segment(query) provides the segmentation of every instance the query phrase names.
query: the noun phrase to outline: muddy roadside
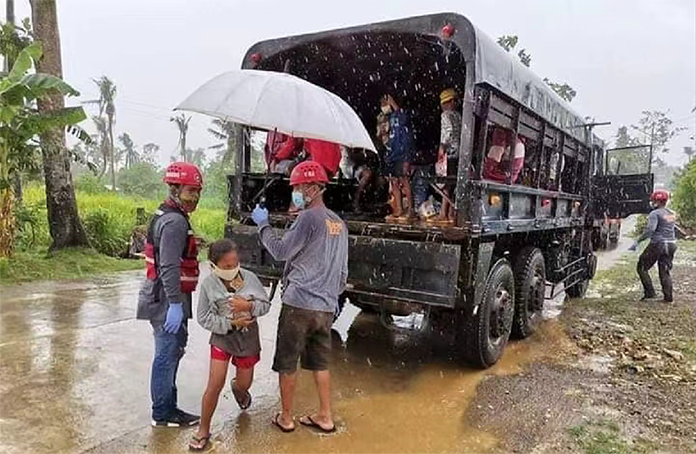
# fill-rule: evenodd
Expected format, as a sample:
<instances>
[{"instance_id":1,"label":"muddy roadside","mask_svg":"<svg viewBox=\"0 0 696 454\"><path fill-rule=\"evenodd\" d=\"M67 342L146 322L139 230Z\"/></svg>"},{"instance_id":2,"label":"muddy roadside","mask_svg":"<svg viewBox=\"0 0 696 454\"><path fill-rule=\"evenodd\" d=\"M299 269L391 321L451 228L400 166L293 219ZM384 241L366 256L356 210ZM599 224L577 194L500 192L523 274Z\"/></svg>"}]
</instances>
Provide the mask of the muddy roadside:
<instances>
[{"instance_id":1,"label":"muddy roadside","mask_svg":"<svg viewBox=\"0 0 696 454\"><path fill-rule=\"evenodd\" d=\"M557 351L528 365L519 374L486 377L478 387L476 396L466 415L474 427L495 434L499 441L496 450L503 452L643 453L658 452L696 452L696 242L681 242L674 266L675 304L638 302L642 292L634 269L638 254L625 255L613 268L599 273L588 292L588 298L567 302L559 321L571 347L559 355Z\"/></svg>"}]
</instances>

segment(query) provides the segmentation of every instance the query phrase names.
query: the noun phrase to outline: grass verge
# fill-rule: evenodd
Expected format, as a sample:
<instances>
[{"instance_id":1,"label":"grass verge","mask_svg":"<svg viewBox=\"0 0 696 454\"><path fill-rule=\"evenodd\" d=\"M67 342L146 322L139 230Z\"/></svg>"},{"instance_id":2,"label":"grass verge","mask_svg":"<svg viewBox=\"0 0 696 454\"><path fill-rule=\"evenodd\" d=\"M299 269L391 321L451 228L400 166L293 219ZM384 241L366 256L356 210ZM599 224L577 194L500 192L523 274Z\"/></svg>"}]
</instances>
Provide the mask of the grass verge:
<instances>
[{"instance_id":1,"label":"grass verge","mask_svg":"<svg viewBox=\"0 0 696 454\"><path fill-rule=\"evenodd\" d=\"M50 254L36 251L17 251L12 259L0 259L0 285L9 285L36 280L50 279L55 280L80 278L92 275L139 269L143 269L143 263L139 260L120 259L104 255L90 249L76 248L58 251Z\"/></svg>"},{"instance_id":2,"label":"grass verge","mask_svg":"<svg viewBox=\"0 0 696 454\"><path fill-rule=\"evenodd\" d=\"M644 454L653 452L657 449L652 442L642 439L637 439L632 442L630 442L623 437L619 427L615 422L611 421L598 420L572 427L569 431L576 443L583 449L586 454Z\"/></svg>"}]
</instances>

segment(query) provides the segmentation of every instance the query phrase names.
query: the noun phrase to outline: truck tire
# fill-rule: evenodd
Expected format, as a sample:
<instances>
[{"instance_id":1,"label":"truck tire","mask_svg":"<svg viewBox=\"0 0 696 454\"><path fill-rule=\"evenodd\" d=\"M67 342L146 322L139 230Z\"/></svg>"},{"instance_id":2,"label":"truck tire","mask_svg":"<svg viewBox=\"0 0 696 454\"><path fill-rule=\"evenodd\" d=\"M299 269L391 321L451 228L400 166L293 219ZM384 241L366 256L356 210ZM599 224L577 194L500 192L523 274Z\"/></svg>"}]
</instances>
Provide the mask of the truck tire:
<instances>
[{"instance_id":1,"label":"truck tire","mask_svg":"<svg viewBox=\"0 0 696 454\"><path fill-rule=\"evenodd\" d=\"M522 339L532 334L538 327L542 319L542 312L544 303L546 279L545 260L540 249L532 247L525 247L519 253L514 263L515 295L515 312L513 321L512 332L515 337Z\"/></svg>"},{"instance_id":2,"label":"truck tire","mask_svg":"<svg viewBox=\"0 0 696 454\"><path fill-rule=\"evenodd\" d=\"M474 313L462 314L465 318L464 332L459 331L463 341L459 344L465 359L470 365L483 368L489 367L495 364L501 357L510 335L514 316L514 305L515 287L513 271L508 261L500 258L492 267L487 277L480 305Z\"/></svg>"}]
</instances>

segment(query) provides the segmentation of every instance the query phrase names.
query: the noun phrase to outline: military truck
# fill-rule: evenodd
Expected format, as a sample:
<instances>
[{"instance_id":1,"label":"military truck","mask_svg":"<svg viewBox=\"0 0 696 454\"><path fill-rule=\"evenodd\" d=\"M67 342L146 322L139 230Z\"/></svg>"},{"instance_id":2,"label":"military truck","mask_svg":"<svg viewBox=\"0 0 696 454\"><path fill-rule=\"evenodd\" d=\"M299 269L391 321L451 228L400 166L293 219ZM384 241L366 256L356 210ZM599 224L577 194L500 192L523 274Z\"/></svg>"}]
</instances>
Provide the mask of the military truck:
<instances>
[{"instance_id":1,"label":"military truck","mask_svg":"<svg viewBox=\"0 0 696 454\"><path fill-rule=\"evenodd\" d=\"M259 42L250 48L244 58L242 68L289 72L336 93L353 107L369 131L374 132L381 94L394 93L411 116L417 150L417 165L428 166L434 162L440 136L439 92L454 87L461 95L462 132L456 177L429 177L429 183L451 185L456 209L456 224L440 228L426 223L386 224L383 212L357 213L353 211L354 180L333 179L325 191L325 202L344 219L350 233L349 285L344 296L357 306L380 313L384 320L394 314L422 313L431 324L451 332L464 359L475 366L488 367L498 362L510 337L524 338L533 333L540 323L545 296L562 284L569 297L582 297L597 268L592 243L597 213L614 212L625 214L648 212L653 175L605 175L598 171L603 146L585 120L541 80L460 14L442 13ZM239 243L245 265L276 287L281 276L282 264L276 263L258 241L257 229L249 219L250 212L263 196L272 226L280 232L292 225L293 217L287 213L291 191L286 177L253 171L251 143L245 139L238 147L236 174L229 177L230 204L226 235ZM526 149L524 169L519 181L512 181L511 171L504 182L485 179L483 166L494 128L503 128L514 138L523 137ZM374 199L383 199L387 195L375 192Z\"/></svg>"}]
</instances>

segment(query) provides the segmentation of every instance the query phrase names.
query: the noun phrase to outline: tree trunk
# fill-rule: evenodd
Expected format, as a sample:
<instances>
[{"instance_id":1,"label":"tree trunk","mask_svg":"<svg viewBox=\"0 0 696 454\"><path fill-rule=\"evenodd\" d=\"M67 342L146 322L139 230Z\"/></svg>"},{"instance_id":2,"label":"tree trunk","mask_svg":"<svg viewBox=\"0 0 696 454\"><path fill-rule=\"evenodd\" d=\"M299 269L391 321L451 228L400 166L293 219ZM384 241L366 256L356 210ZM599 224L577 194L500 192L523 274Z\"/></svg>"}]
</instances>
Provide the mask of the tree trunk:
<instances>
[{"instance_id":1,"label":"tree trunk","mask_svg":"<svg viewBox=\"0 0 696 454\"><path fill-rule=\"evenodd\" d=\"M65 136L63 128L56 128L40 136L44 172L49 229L53 242L48 250L54 250L74 246L89 246L89 242L79 217L74 188L70 171L70 162L65 143ZM56 0L30 0L35 38L43 44L43 56L36 66L38 71L62 78L62 68L60 42L57 19ZM64 98L59 93L44 98L38 102L39 112L50 112L64 107Z\"/></svg>"},{"instance_id":2,"label":"tree trunk","mask_svg":"<svg viewBox=\"0 0 696 454\"><path fill-rule=\"evenodd\" d=\"M110 170L112 190L114 193L116 190L115 167L114 163L115 157L115 152L113 136L113 116L109 115L108 120L109 135L110 155Z\"/></svg>"},{"instance_id":3,"label":"tree trunk","mask_svg":"<svg viewBox=\"0 0 696 454\"><path fill-rule=\"evenodd\" d=\"M22 180L20 172L17 170L13 172L13 178L14 196L15 200L19 205L23 201L23 197Z\"/></svg>"}]
</instances>

